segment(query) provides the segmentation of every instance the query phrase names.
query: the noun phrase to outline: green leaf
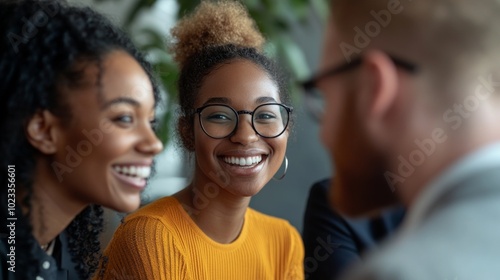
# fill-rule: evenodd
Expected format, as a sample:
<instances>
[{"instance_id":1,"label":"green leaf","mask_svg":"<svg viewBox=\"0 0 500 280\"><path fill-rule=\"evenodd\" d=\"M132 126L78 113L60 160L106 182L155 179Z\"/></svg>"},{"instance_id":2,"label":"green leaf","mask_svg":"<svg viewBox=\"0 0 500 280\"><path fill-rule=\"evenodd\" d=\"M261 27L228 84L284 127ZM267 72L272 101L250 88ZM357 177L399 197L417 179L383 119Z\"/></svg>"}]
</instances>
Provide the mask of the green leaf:
<instances>
[{"instance_id":1,"label":"green leaf","mask_svg":"<svg viewBox=\"0 0 500 280\"><path fill-rule=\"evenodd\" d=\"M326 20L329 14L329 10L330 10L328 2L325 0L311 0L311 5L316 13L317 14L318 14L323 22L326 22Z\"/></svg>"},{"instance_id":2,"label":"green leaf","mask_svg":"<svg viewBox=\"0 0 500 280\"><path fill-rule=\"evenodd\" d=\"M146 8L150 8L155 4L157 0L139 0L131 9L130 13L128 15L125 19L124 25L126 29L130 29L131 24L135 21L140 11L141 11Z\"/></svg>"},{"instance_id":3,"label":"green leaf","mask_svg":"<svg viewBox=\"0 0 500 280\"><path fill-rule=\"evenodd\" d=\"M176 84L178 77L178 69L176 65L172 62L163 62L155 65L155 72L159 77L164 89L168 99L161 105L164 105L164 113L159 120L160 124L158 130L158 136L165 145L167 144L172 135L172 121L176 102L175 102L177 95L177 89Z\"/></svg>"},{"instance_id":4,"label":"green leaf","mask_svg":"<svg viewBox=\"0 0 500 280\"><path fill-rule=\"evenodd\" d=\"M307 19L309 10L310 8L309 1L301 0L291 0L290 2L290 6L291 6L294 13L298 21L303 21Z\"/></svg>"},{"instance_id":5,"label":"green leaf","mask_svg":"<svg viewBox=\"0 0 500 280\"><path fill-rule=\"evenodd\" d=\"M146 50L153 48L162 49L160 50L166 51L166 42L163 34L160 33L156 30L152 28L146 27L136 32L140 33L142 35L147 37L147 43L143 43L143 45L141 45L141 49Z\"/></svg>"},{"instance_id":6,"label":"green leaf","mask_svg":"<svg viewBox=\"0 0 500 280\"><path fill-rule=\"evenodd\" d=\"M290 69L295 78L300 80L305 79L310 75L310 71L305 56L303 52L294 41L287 36L281 36L277 41L278 49L282 57Z\"/></svg>"},{"instance_id":7,"label":"green leaf","mask_svg":"<svg viewBox=\"0 0 500 280\"><path fill-rule=\"evenodd\" d=\"M177 2L179 6L178 15L177 13L177 18L180 18L192 12L197 6L200 2L200 0L178 0Z\"/></svg>"}]
</instances>

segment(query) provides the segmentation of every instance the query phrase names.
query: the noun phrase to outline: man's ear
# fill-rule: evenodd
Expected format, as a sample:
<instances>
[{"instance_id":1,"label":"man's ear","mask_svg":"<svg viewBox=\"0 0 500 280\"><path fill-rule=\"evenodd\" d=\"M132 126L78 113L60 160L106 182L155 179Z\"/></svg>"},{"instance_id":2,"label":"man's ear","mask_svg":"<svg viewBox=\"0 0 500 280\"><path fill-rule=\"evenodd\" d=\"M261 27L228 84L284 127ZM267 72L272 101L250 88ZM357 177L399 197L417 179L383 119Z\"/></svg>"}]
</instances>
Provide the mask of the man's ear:
<instances>
[{"instance_id":1,"label":"man's ear","mask_svg":"<svg viewBox=\"0 0 500 280\"><path fill-rule=\"evenodd\" d=\"M26 129L26 136L31 145L44 154L52 154L56 152L57 148L57 127L59 123L59 119L47 110L39 110L31 117L27 124Z\"/></svg>"},{"instance_id":2,"label":"man's ear","mask_svg":"<svg viewBox=\"0 0 500 280\"><path fill-rule=\"evenodd\" d=\"M193 125L194 124L190 123L189 118L185 117L186 116L181 116L178 121L178 131L180 135L181 140L185 148L189 151L193 152L195 149L195 144L194 136Z\"/></svg>"},{"instance_id":3,"label":"man's ear","mask_svg":"<svg viewBox=\"0 0 500 280\"><path fill-rule=\"evenodd\" d=\"M398 74L396 66L386 54L380 51L372 50L366 52L363 56L363 62L361 67L360 88L360 93L358 107L358 112L362 117L362 121L366 122L366 126L370 137L380 144L387 144L386 140L391 135L390 131L391 113L396 105L398 97Z\"/></svg>"}]
</instances>

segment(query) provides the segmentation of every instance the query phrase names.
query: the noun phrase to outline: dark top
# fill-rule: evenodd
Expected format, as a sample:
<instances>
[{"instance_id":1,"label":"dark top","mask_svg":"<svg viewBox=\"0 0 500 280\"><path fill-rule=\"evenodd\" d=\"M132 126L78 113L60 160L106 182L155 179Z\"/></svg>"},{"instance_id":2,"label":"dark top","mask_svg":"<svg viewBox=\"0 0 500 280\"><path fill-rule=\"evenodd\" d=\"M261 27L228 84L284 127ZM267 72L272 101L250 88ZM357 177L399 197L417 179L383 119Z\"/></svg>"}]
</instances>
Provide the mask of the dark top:
<instances>
[{"instance_id":1,"label":"dark top","mask_svg":"<svg viewBox=\"0 0 500 280\"><path fill-rule=\"evenodd\" d=\"M316 279L336 279L345 268L353 262L359 259L362 253L375 245L395 230L402 221L404 214L404 209L400 207L389 210L383 213L380 217L369 219L350 219L342 216L330 208L328 197L328 191L330 183L329 179L327 179L316 183L311 187L304 217L303 238L305 249L305 260L304 267L307 280Z\"/></svg>"},{"instance_id":2,"label":"dark top","mask_svg":"<svg viewBox=\"0 0 500 280\"><path fill-rule=\"evenodd\" d=\"M67 239L64 232L57 237L52 256L47 255L38 245L31 249L35 252L35 255L39 261L38 264L40 266L38 275L34 280L72 280L79 279L78 273L76 272L74 263L71 261L71 257L68 251L68 246ZM0 250L0 272L0 280L16 280L21 279L18 272L24 268L15 266L15 272L8 271L11 266L8 262L10 259L10 247L16 245L8 244L8 235L3 232L1 233ZM24 252L20 252L16 250L15 255L16 263L19 258L22 258Z\"/></svg>"}]
</instances>

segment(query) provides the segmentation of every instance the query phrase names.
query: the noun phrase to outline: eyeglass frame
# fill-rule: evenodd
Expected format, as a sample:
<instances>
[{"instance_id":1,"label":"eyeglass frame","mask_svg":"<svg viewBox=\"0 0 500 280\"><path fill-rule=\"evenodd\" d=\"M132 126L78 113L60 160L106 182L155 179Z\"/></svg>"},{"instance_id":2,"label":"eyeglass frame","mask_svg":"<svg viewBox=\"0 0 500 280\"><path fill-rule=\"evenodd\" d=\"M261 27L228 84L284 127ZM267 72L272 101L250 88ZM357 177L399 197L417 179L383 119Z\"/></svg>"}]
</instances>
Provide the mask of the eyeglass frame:
<instances>
[{"instance_id":1,"label":"eyeglass frame","mask_svg":"<svg viewBox=\"0 0 500 280\"><path fill-rule=\"evenodd\" d=\"M300 83L300 85L306 93L309 93L312 88L317 87L317 83L321 80L325 78L339 74L350 70L361 65L363 61L363 56L359 56L350 61L337 66L334 66L328 70L324 71L323 73L319 73L315 75L311 78L307 80ZM399 58L392 55L387 55L395 65L402 68L407 71L413 74L418 71L418 66L415 64Z\"/></svg>"},{"instance_id":2,"label":"eyeglass frame","mask_svg":"<svg viewBox=\"0 0 500 280\"><path fill-rule=\"evenodd\" d=\"M256 134L263 138L270 139L276 138L282 135L287 129L290 122L290 115L293 111L293 107L280 103L266 103L258 105L253 111L243 110L238 111L233 108L227 104L217 103L210 103L212 104L207 104L203 106L196 109L193 114L198 114L199 124L205 134L211 138L216 139L221 139L228 138L234 135L238 129L239 123L239 116L242 114L247 114L251 116L251 124L252 128ZM234 112L237 117L235 126L233 130L226 136L222 137L214 137L209 135L202 123L201 113L204 109L208 107L212 107L213 106L222 106L226 107L230 109ZM256 129L254 124L254 120L253 116L256 110L267 105L278 105L286 109L287 115L287 121L282 132L275 136L270 137L260 134Z\"/></svg>"},{"instance_id":3,"label":"eyeglass frame","mask_svg":"<svg viewBox=\"0 0 500 280\"><path fill-rule=\"evenodd\" d=\"M363 61L364 56L358 56L350 61L333 67L321 73L321 72L314 75L309 79L305 81L298 83L303 89L306 96L313 96L312 89L317 88L317 85L320 80L351 70L361 65ZM392 55L387 55L395 65L407 71L412 74L418 73L419 67L413 63ZM315 113L310 110L309 111L314 118L314 119L319 120L319 116Z\"/></svg>"}]
</instances>

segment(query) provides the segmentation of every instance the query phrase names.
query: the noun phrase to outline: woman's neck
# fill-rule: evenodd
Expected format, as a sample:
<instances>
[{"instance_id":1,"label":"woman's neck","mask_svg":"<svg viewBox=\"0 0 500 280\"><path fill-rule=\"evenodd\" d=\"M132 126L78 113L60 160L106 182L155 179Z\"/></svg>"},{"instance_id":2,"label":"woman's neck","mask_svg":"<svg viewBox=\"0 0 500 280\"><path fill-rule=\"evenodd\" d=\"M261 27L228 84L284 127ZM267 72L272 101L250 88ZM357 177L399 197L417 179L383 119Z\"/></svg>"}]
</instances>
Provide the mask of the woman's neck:
<instances>
[{"instance_id":1,"label":"woman's neck","mask_svg":"<svg viewBox=\"0 0 500 280\"><path fill-rule=\"evenodd\" d=\"M87 205L69 195L69 194L62 185L49 176L44 176L40 174L51 174L49 173L38 172L41 170L36 170L35 173L37 175L32 187L32 191L30 213L30 220L33 230L33 234L35 238L41 246L45 246L58 236ZM28 210L24 205L23 211L26 216Z\"/></svg>"},{"instance_id":2,"label":"woman's neck","mask_svg":"<svg viewBox=\"0 0 500 280\"><path fill-rule=\"evenodd\" d=\"M43 246L49 243L63 231L83 208L84 207L76 207L67 201L63 201L59 200L44 189L37 189L33 195L31 205L30 218L33 229L33 234L36 240Z\"/></svg>"},{"instance_id":3,"label":"woman's neck","mask_svg":"<svg viewBox=\"0 0 500 280\"><path fill-rule=\"evenodd\" d=\"M245 214L250 201L250 197L238 197L230 193L211 182L201 184L195 180L192 184L174 195L181 203L192 219L203 232L214 241L224 244L228 244L237 239L243 227ZM210 186L210 187L203 188L202 186Z\"/></svg>"}]
</instances>

